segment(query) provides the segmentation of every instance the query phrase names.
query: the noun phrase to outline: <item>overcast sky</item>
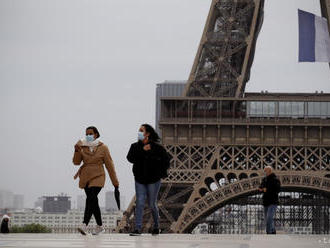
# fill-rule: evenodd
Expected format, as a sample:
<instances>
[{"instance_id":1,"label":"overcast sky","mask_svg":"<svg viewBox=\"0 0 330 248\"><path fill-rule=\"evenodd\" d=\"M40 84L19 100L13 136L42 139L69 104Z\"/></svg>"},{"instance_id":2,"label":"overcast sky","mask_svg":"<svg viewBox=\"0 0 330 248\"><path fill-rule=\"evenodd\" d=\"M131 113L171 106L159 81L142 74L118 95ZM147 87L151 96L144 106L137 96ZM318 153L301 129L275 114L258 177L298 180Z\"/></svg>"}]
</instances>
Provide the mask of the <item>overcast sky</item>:
<instances>
[{"instance_id":1,"label":"overcast sky","mask_svg":"<svg viewBox=\"0 0 330 248\"><path fill-rule=\"evenodd\" d=\"M121 191L126 197L126 202L130 201L134 193L133 178L130 165L126 160L126 155L131 143L135 142L139 125L146 122L154 125L155 115L155 94L156 84L168 80L184 80L188 78L212 0L29 0L0 0L0 128L1 132L0 145L0 190L10 190L17 194L25 194L25 207L31 207L38 196L66 193L76 201L76 196L84 193L78 187L78 181L72 180L77 168L72 165L73 146L76 141L84 136L85 128L90 125L95 125L101 133L101 140L108 145L116 167ZM307 92L323 91L330 92L330 72L328 64L298 63L298 29L297 12L298 8L320 15L319 0L266 0L264 25L258 40L257 49L250 82L246 91ZM102 206L105 191L113 189L108 176L105 188L100 193Z\"/></svg>"}]
</instances>

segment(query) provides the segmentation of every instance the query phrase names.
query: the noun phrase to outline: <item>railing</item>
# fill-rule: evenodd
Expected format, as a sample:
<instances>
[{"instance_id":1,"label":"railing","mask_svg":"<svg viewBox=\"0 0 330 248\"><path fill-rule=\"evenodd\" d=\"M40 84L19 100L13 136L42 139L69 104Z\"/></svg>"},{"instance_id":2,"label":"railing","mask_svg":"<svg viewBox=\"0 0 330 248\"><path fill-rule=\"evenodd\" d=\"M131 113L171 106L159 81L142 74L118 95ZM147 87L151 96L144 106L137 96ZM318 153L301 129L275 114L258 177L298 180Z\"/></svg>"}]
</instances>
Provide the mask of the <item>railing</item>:
<instances>
[{"instance_id":1,"label":"railing","mask_svg":"<svg viewBox=\"0 0 330 248\"><path fill-rule=\"evenodd\" d=\"M161 124L187 123L206 124L210 123L211 124L260 124L260 123L264 124L268 124L275 125L273 124L286 125L330 125L330 118L325 119L305 118L298 119L290 118L189 118L187 117L183 118L177 117L175 118L161 118L159 122Z\"/></svg>"},{"instance_id":2,"label":"railing","mask_svg":"<svg viewBox=\"0 0 330 248\"><path fill-rule=\"evenodd\" d=\"M263 100L256 101L250 100L217 100L205 98L204 100L199 99L192 99L186 100L182 99L161 99L161 120L167 119L184 120L185 118L189 121L201 121L206 122L214 119L217 121L227 121L223 119L247 119L246 122L251 122L252 119L267 120L271 122L277 121L278 122L286 122L291 119L295 122L299 122L313 120L312 122L317 123L319 120L330 119L330 97L327 99L318 99L310 100L306 99L298 101L293 101L289 99L267 101Z\"/></svg>"}]
</instances>

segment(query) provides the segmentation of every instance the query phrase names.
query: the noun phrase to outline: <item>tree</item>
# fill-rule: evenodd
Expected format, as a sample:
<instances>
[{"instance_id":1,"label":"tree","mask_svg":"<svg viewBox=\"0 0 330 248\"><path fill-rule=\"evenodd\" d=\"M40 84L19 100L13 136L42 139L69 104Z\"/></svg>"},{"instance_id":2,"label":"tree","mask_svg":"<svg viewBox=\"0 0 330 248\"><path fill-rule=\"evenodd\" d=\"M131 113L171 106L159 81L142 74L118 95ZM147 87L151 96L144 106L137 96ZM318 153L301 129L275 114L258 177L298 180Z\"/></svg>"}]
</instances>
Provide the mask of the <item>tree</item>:
<instances>
[{"instance_id":1,"label":"tree","mask_svg":"<svg viewBox=\"0 0 330 248\"><path fill-rule=\"evenodd\" d=\"M10 232L13 233L51 233L51 229L48 228L48 227L38 224L31 223L33 224L29 224L19 227L21 226L15 226L15 225L10 228Z\"/></svg>"}]
</instances>

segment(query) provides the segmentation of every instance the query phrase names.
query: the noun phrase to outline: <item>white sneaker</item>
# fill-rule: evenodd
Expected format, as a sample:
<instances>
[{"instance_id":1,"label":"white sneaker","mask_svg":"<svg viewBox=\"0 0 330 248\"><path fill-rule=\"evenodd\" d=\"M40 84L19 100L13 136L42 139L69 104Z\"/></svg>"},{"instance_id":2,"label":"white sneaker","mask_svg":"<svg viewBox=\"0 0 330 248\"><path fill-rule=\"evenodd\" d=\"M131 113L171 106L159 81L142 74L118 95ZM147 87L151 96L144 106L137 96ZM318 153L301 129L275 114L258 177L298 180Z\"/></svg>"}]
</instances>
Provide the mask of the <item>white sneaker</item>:
<instances>
[{"instance_id":1,"label":"white sneaker","mask_svg":"<svg viewBox=\"0 0 330 248\"><path fill-rule=\"evenodd\" d=\"M95 231L91 234L96 235L97 235L105 232L105 228L104 230L103 226L101 226L97 225Z\"/></svg>"},{"instance_id":2,"label":"white sneaker","mask_svg":"<svg viewBox=\"0 0 330 248\"><path fill-rule=\"evenodd\" d=\"M83 235L87 235L87 225L84 223L82 224L77 228L79 232Z\"/></svg>"}]
</instances>

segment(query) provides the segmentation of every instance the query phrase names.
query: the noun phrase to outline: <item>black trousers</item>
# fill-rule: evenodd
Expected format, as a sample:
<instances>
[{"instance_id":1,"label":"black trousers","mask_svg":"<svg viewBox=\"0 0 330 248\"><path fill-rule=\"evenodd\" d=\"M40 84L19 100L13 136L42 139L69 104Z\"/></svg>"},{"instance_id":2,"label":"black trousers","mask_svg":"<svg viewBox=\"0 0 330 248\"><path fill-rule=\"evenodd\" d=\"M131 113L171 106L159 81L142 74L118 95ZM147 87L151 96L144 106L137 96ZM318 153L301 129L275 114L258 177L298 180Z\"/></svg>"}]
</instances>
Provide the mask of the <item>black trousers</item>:
<instances>
[{"instance_id":1,"label":"black trousers","mask_svg":"<svg viewBox=\"0 0 330 248\"><path fill-rule=\"evenodd\" d=\"M84 222L87 226L92 216L93 215L94 215L97 225L102 226L101 212L100 209L98 202L98 197L97 197L102 188L100 187L89 187L88 189L88 186L84 188L86 195L86 202L84 215L84 219L83 224Z\"/></svg>"}]
</instances>

